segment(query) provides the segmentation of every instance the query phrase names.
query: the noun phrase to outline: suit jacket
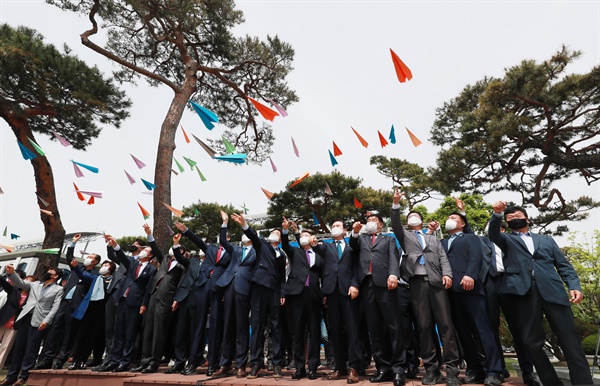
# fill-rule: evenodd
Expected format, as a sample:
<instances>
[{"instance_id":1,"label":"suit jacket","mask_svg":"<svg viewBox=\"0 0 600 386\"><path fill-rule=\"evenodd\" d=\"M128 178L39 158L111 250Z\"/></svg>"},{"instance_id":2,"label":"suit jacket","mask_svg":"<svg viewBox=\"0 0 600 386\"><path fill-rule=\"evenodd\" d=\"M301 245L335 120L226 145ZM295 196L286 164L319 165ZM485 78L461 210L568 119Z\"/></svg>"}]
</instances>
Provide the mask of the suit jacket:
<instances>
[{"instance_id":1,"label":"suit jacket","mask_svg":"<svg viewBox=\"0 0 600 386\"><path fill-rule=\"evenodd\" d=\"M17 274L13 273L9 277L14 286L29 292L27 300L15 321L15 323L32 311L31 327L38 327L42 323L51 324L58 310L63 294L63 287L55 283L45 288L44 283L39 281L31 283L21 280Z\"/></svg>"},{"instance_id":2,"label":"suit jacket","mask_svg":"<svg viewBox=\"0 0 600 386\"><path fill-rule=\"evenodd\" d=\"M243 261L241 261L243 247L239 246L235 246L226 239L227 227L221 227L220 234L220 243L231 257L231 261L225 271L216 282L216 286L220 288L224 288L233 283L235 292L242 295L249 296L251 292L251 279L256 258L256 251L251 246Z\"/></svg>"},{"instance_id":3,"label":"suit jacket","mask_svg":"<svg viewBox=\"0 0 600 386\"><path fill-rule=\"evenodd\" d=\"M118 259L113 248L107 246L107 255L109 259L118 264L118 266L114 273L112 278L106 290L108 295L111 295L118 291L126 275L127 271L126 267L122 264L120 264Z\"/></svg>"},{"instance_id":4,"label":"suit jacket","mask_svg":"<svg viewBox=\"0 0 600 386\"><path fill-rule=\"evenodd\" d=\"M500 233L500 227L503 215L494 213L489 224L489 235L491 240L504 251L504 272L499 291L506 294L525 295L531 288L532 272L534 272L536 281L541 297L548 302L570 306L569 297L566 292L563 282L568 286L569 290L581 290L580 281L573 267L565 257L556 243L552 238L531 232L534 246L534 254L530 253L525 243L517 233Z\"/></svg>"},{"instance_id":5,"label":"suit jacket","mask_svg":"<svg viewBox=\"0 0 600 386\"><path fill-rule=\"evenodd\" d=\"M189 259L181 255L179 248L173 248L174 255L179 264L186 268L185 270L174 295L174 301L181 302L186 299L195 283L199 283L198 279L200 272L200 266L202 263L200 259L196 256L190 257Z\"/></svg>"},{"instance_id":6,"label":"suit jacket","mask_svg":"<svg viewBox=\"0 0 600 386\"><path fill-rule=\"evenodd\" d=\"M464 276L468 276L475 280L474 288L469 292L475 294L484 295L484 289L482 285L480 277L481 263L483 259L483 246L480 238L472 233L467 234L460 232L453 240L448 248L448 239L441 240L441 243L448 257L453 274L453 278L452 290L456 292L465 292L460 282Z\"/></svg>"},{"instance_id":7,"label":"suit jacket","mask_svg":"<svg viewBox=\"0 0 600 386\"><path fill-rule=\"evenodd\" d=\"M208 283L210 290L215 290L215 284L219 278L225 271L231 260L231 256L224 250L223 250L218 263L216 261L216 256L220 246L214 245L208 245L199 237L188 229L183 234L205 253L205 258L199 268L200 272L194 284L200 286Z\"/></svg>"},{"instance_id":8,"label":"suit jacket","mask_svg":"<svg viewBox=\"0 0 600 386\"><path fill-rule=\"evenodd\" d=\"M367 274L372 261L372 277L374 285L387 288L387 280L389 275L393 275L400 278L400 270L399 265L400 261L400 257L398 249L396 245L396 241L393 237L382 235L380 232L376 237L375 243L371 243L372 235L360 234L357 237L351 236L349 240L350 247L359 254L359 267L358 278L361 283Z\"/></svg>"},{"instance_id":9,"label":"suit jacket","mask_svg":"<svg viewBox=\"0 0 600 386\"><path fill-rule=\"evenodd\" d=\"M425 244L425 248L423 248L414 231L409 231L405 230L400 221L400 209L392 209L392 225L394 233L399 242L404 253L401 266L401 270L402 278L408 282L411 277L415 276L415 270L419 257L423 254L425 261L425 270L430 284L443 289L442 276L446 276L453 277L451 267L446 254L439 240L433 235L422 234L423 239Z\"/></svg>"},{"instance_id":10,"label":"suit jacket","mask_svg":"<svg viewBox=\"0 0 600 386\"><path fill-rule=\"evenodd\" d=\"M291 268L290 272L284 287L283 298L287 295L298 295L302 293L305 288L305 284L308 277L308 289L310 298L315 301L320 302L322 298L320 281L322 262L322 257L313 250L312 253L314 255L315 261L311 268L309 265L305 249L298 247L292 247L289 243L289 234L282 232L282 248L290 260Z\"/></svg>"},{"instance_id":11,"label":"suit jacket","mask_svg":"<svg viewBox=\"0 0 600 386\"><path fill-rule=\"evenodd\" d=\"M280 250L280 256L277 256L274 248L268 241L259 238L255 231L249 227L243 231L251 241L257 257L252 275L251 281L255 283L271 289L280 294L284 293L285 275L285 262L286 256L284 251Z\"/></svg>"},{"instance_id":12,"label":"suit jacket","mask_svg":"<svg viewBox=\"0 0 600 386\"><path fill-rule=\"evenodd\" d=\"M341 260L338 256L337 246L335 240L330 243L320 243L312 249L323 258L322 278L321 276L322 292L325 295L330 295L337 289L342 296L348 296L349 286L359 287L358 270L358 257L346 241L342 253Z\"/></svg>"},{"instance_id":13,"label":"suit jacket","mask_svg":"<svg viewBox=\"0 0 600 386\"><path fill-rule=\"evenodd\" d=\"M175 293L185 267L178 263L170 270L171 262L170 256L167 260L158 247L155 241L152 241L148 243L151 247L154 255L161 265L158 268L153 280L152 285L151 295L156 294L161 300L171 302L174 294Z\"/></svg>"},{"instance_id":14,"label":"suit jacket","mask_svg":"<svg viewBox=\"0 0 600 386\"><path fill-rule=\"evenodd\" d=\"M75 289L71 299L71 303L73 308L77 308L83 299L89 291L90 283L82 280L78 275L74 275L72 274L69 278L67 284L64 288L64 297L68 294L71 288L75 287ZM98 275L98 268L94 267L89 270L82 264L78 262L78 268L82 271L86 271L94 275ZM67 262L69 265L74 258L74 247L68 247L66 256Z\"/></svg>"},{"instance_id":15,"label":"suit jacket","mask_svg":"<svg viewBox=\"0 0 600 386\"><path fill-rule=\"evenodd\" d=\"M0 326L2 326L9 321L11 317L17 314L19 310L19 302L21 295L21 291L17 288L10 284L5 278L0 276L0 285L6 294L7 296L6 303L0 309Z\"/></svg>"},{"instance_id":16,"label":"suit jacket","mask_svg":"<svg viewBox=\"0 0 600 386\"><path fill-rule=\"evenodd\" d=\"M124 280L118 291L113 292L113 299L118 303L129 289L125 300L127 305L133 307L148 306L150 296L152 289L153 279L157 270L154 266L148 263L141 271L136 278L137 265L141 264L139 260L134 257L125 255L121 248L114 251L119 263L125 266L127 270ZM111 254L108 255L110 259Z\"/></svg>"}]
</instances>

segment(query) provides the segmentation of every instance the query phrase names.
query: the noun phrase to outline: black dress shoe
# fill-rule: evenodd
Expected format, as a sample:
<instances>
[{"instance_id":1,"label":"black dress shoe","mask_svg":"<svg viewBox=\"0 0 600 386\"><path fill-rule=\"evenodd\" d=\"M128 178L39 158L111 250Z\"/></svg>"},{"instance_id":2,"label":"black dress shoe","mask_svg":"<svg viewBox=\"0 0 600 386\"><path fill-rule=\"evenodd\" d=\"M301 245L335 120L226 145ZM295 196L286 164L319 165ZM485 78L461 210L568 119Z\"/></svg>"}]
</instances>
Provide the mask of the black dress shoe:
<instances>
[{"instance_id":1,"label":"black dress shoe","mask_svg":"<svg viewBox=\"0 0 600 386\"><path fill-rule=\"evenodd\" d=\"M37 370L51 369L52 367L52 363L46 362L41 362L37 364L34 369Z\"/></svg>"},{"instance_id":2,"label":"black dress shoe","mask_svg":"<svg viewBox=\"0 0 600 386\"><path fill-rule=\"evenodd\" d=\"M484 373L475 373L470 375L463 379L463 383L472 384L482 384L486 378L486 374Z\"/></svg>"},{"instance_id":3,"label":"black dress shoe","mask_svg":"<svg viewBox=\"0 0 600 386\"><path fill-rule=\"evenodd\" d=\"M158 363L150 363L146 368L141 371L144 374L155 373L158 371L159 365Z\"/></svg>"},{"instance_id":4,"label":"black dress shoe","mask_svg":"<svg viewBox=\"0 0 600 386\"><path fill-rule=\"evenodd\" d=\"M128 365L124 365L120 364L115 368L111 371L114 373L126 372L129 371L129 367Z\"/></svg>"},{"instance_id":5,"label":"black dress shoe","mask_svg":"<svg viewBox=\"0 0 600 386\"><path fill-rule=\"evenodd\" d=\"M411 379L416 379L419 371L417 367L411 367L407 369L406 374L406 378Z\"/></svg>"},{"instance_id":6,"label":"black dress shoe","mask_svg":"<svg viewBox=\"0 0 600 386\"><path fill-rule=\"evenodd\" d=\"M87 368L90 368L98 366L103 362L99 361L93 360L88 360L85 364Z\"/></svg>"},{"instance_id":7,"label":"black dress shoe","mask_svg":"<svg viewBox=\"0 0 600 386\"><path fill-rule=\"evenodd\" d=\"M249 379L256 379L260 373L262 369L262 366L256 365L254 366L252 366L249 375L246 377Z\"/></svg>"},{"instance_id":8,"label":"black dress shoe","mask_svg":"<svg viewBox=\"0 0 600 386\"><path fill-rule=\"evenodd\" d=\"M533 375L532 373L523 371L525 372L522 373L522 377L525 384L529 386L541 386L541 385L538 381Z\"/></svg>"},{"instance_id":9,"label":"black dress shoe","mask_svg":"<svg viewBox=\"0 0 600 386\"><path fill-rule=\"evenodd\" d=\"M274 366L273 371L273 378L281 378L283 377L282 370L280 366Z\"/></svg>"},{"instance_id":10,"label":"black dress shoe","mask_svg":"<svg viewBox=\"0 0 600 386\"><path fill-rule=\"evenodd\" d=\"M164 371L165 374L175 374L180 373L184 370L184 366L182 365L175 365Z\"/></svg>"},{"instance_id":11,"label":"black dress shoe","mask_svg":"<svg viewBox=\"0 0 600 386\"><path fill-rule=\"evenodd\" d=\"M196 372L197 366L194 364L189 364L191 365L187 365L181 374L186 375L191 375L196 374Z\"/></svg>"},{"instance_id":12,"label":"black dress shoe","mask_svg":"<svg viewBox=\"0 0 600 386\"><path fill-rule=\"evenodd\" d=\"M118 367L118 363L108 363L99 367L97 371L100 372L106 372L111 371L117 368Z\"/></svg>"},{"instance_id":13,"label":"black dress shoe","mask_svg":"<svg viewBox=\"0 0 600 386\"><path fill-rule=\"evenodd\" d=\"M378 383L390 381L392 380L391 374L382 371L378 371L377 375L371 378L370 377L370 382L374 383Z\"/></svg>"},{"instance_id":14,"label":"black dress shoe","mask_svg":"<svg viewBox=\"0 0 600 386\"><path fill-rule=\"evenodd\" d=\"M52 369L55 370L59 370L63 368L63 364L65 364L60 360L56 360L53 364Z\"/></svg>"},{"instance_id":15,"label":"black dress shoe","mask_svg":"<svg viewBox=\"0 0 600 386\"><path fill-rule=\"evenodd\" d=\"M319 378L319 376L316 370L309 370L307 376L309 380L315 380Z\"/></svg>"},{"instance_id":16,"label":"black dress shoe","mask_svg":"<svg viewBox=\"0 0 600 386\"><path fill-rule=\"evenodd\" d=\"M298 368L292 375L292 379L297 380L304 378L307 376L306 369L302 368Z\"/></svg>"},{"instance_id":17,"label":"black dress shoe","mask_svg":"<svg viewBox=\"0 0 600 386\"><path fill-rule=\"evenodd\" d=\"M139 373L143 372L143 370L149 365L147 364L140 364L140 365L131 369L130 372Z\"/></svg>"},{"instance_id":18,"label":"black dress shoe","mask_svg":"<svg viewBox=\"0 0 600 386\"><path fill-rule=\"evenodd\" d=\"M212 376L217 370L218 369L212 366L209 366L207 369L206 375L208 376Z\"/></svg>"},{"instance_id":19,"label":"black dress shoe","mask_svg":"<svg viewBox=\"0 0 600 386\"><path fill-rule=\"evenodd\" d=\"M81 362L73 362L68 368L68 370L72 371L75 370L82 370L86 369L86 367L85 363Z\"/></svg>"},{"instance_id":20,"label":"black dress shoe","mask_svg":"<svg viewBox=\"0 0 600 386\"><path fill-rule=\"evenodd\" d=\"M502 382L503 382L500 375L494 374L487 374L483 383L484 383L485 386L501 386Z\"/></svg>"},{"instance_id":21,"label":"black dress shoe","mask_svg":"<svg viewBox=\"0 0 600 386\"><path fill-rule=\"evenodd\" d=\"M397 373L394 375L394 379L393 382L394 386L404 386L405 384L405 375L401 373Z\"/></svg>"}]
</instances>

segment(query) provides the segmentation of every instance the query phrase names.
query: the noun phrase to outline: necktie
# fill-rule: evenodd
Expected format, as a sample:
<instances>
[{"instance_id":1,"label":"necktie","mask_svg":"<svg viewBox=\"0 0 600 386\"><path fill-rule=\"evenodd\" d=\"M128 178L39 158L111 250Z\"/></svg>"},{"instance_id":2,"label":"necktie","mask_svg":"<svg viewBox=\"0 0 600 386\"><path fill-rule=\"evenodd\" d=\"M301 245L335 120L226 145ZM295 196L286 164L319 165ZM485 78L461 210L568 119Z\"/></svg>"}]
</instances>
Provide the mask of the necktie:
<instances>
[{"instance_id":1,"label":"necktie","mask_svg":"<svg viewBox=\"0 0 600 386\"><path fill-rule=\"evenodd\" d=\"M241 262L243 262L246 256L247 252L247 247L243 247L242 252L241 258Z\"/></svg>"},{"instance_id":2,"label":"necktie","mask_svg":"<svg viewBox=\"0 0 600 386\"><path fill-rule=\"evenodd\" d=\"M336 241L337 246L338 260L341 260L343 252L341 245L341 241L337 240L339 241Z\"/></svg>"},{"instance_id":3,"label":"necktie","mask_svg":"<svg viewBox=\"0 0 600 386\"><path fill-rule=\"evenodd\" d=\"M133 278L134 280L138 278L142 265L142 263L138 263L136 270L136 272L134 278ZM130 290L131 286L133 283L133 281L132 281L126 291L124 295L124 297L127 297Z\"/></svg>"},{"instance_id":4,"label":"necktie","mask_svg":"<svg viewBox=\"0 0 600 386\"><path fill-rule=\"evenodd\" d=\"M310 254L309 250L305 250L305 252L309 268L310 268L310 262L311 262L310 258ZM305 282L305 286L308 287L309 285L309 276L308 274Z\"/></svg>"},{"instance_id":5,"label":"necktie","mask_svg":"<svg viewBox=\"0 0 600 386\"><path fill-rule=\"evenodd\" d=\"M376 240L377 236L378 235L374 234L372 236L372 245L374 245Z\"/></svg>"},{"instance_id":6,"label":"necktie","mask_svg":"<svg viewBox=\"0 0 600 386\"><path fill-rule=\"evenodd\" d=\"M415 231L417 238L422 249L424 249L424 245L421 233L420 231ZM425 265L425 260L423 255L421 255L418 260L418 263L422 265Z\"/></svg>"},{"instance_id":7,"label":"necktie","mask_svg":"<svg viewBox=\"0 0 600 386\"><path fill-rule=\"evenodd\" d=\"M216 259L215 263L218 263L221 257L223 248L221 245L218 250L216 255Z\"/></svg>"},{"instance_id":8,"label":"necktie","mask_svg":"<svg viewBox=\"0 0 600 386\"><path fill-rule=\"evenodd\" d=\"M452 234L454 235L451 235L448 241L448 249L450 248L454 240L457 236L457 234Z\"/></svg>"}]
</instances>

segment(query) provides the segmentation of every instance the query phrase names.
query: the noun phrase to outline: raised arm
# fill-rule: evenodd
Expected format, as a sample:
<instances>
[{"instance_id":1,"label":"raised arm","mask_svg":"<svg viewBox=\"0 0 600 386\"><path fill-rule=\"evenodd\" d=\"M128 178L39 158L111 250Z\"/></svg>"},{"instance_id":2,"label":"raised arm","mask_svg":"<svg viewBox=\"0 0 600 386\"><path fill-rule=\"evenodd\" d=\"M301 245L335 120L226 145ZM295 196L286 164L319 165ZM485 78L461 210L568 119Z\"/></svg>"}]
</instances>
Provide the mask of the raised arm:
<instances>
[{"instance_id":1,"label":"raised arm","mask_svg":"<svg viewBox=\"0 0 600 386\"><path fill-rule=\"evenodd\" d=\"M186 268L188 267L190 263L189 259L188 259L181 255L181 252L179 246L181 236L182 235L178 233L173 235L173 250L174 256L177 262Z\"/></svg>"},{"instance_id":2,"label":"raised arm","mask_svg":"<svg viewBox=\"0 0 600 386\"><path fill-rule=\"evenodd\" d=\"M248 225L242 215L236 213L232 214L231 218L237 223L241 226L244 233L251 241L254 248L258 254L262 247L261 241L256 232L250 227Z\"/></svg>"},{"instance_id":3,"label":"raised arm","mask_svg":"<svg viewBox=\"0 0 600 386\"><path fill-rule=\"evenodd\" d=\"M147 239L152 250L153 255L157 260L161 264L164 260L164 255L158 246L153 236L151 227L147 224L144 224L143 227L145 232L147 236Z\"/></svg>"},{"instance_id":4,"label":"raised arm","mask_svg":"<svg viewBox=\"0 0 600 386\"><path fill-rule=\"evenodd\" d=\"M392 228L395 235L402 249L406 251L404 242L405 236L404 229L401 223L400 214L400 205L399 203L402 197L402 194L397 187L395 190L393 201L391 221L392 219Z\"/></svg>"},{"instance_id":5,"label":"raised arm","mask_svg":"<svg viewBox=\"0 0 600 386\"><path fill-rule=\"evenodd\" d=\"M75 273L84 284L91 284L93 281L95 276L83 271L79 266L78 262L76 260L72 260L70 264L73 272L75 272Z\"/></svg>"},{"instance_id":6,"label":"raised arm","mask_svg":"<svg viewBox=\"0 0 600 386\"><path fill-rule=\"evenodd\" d=\"M221 216L222 220L222 225L220 229L219 238L220 245L223 246L223 247L230 256L233 256L234 248L234 247L227 239L227 226L229 219L229 218L228 214L223 211L220 211Z\"/></svg>"},{"instance_id":7,"label":"raised arm","mask_svg":"<svg viewBox=\"0 0 600 386\"><path fill-rule=\"evenodd\" d=\"M283 216L282 227L282 235L281 240L282 244L282 248L290 260L293 260L294 255L294 251L293 247L289 244L289 227L290 225L288 220L284 217Z\"/></svg>"},{"instance_id":8,"label":"raised arm","mask_svg":"<svg viewBox=\"0 0 600 386\"><path fill-rule=\"evenodd\" d=\"M505 252L506 252L506 235L500 231L502 220L502 213L506 208L507 204L505 203L507 202L499 201L493 204L494 214L493 212L489 225L488 231L490 240L493 242Z\"/></svg>"},{"instance_id":9,"label":"raised arm","mask_svg":"<svg viewBox=\"0 0 600 386\"><path fill-rule=\"evenodd\" d=\"M31 288L31 283L26 281L21 280L21 278L15 273L14 268L12 265L8 265L7 267L6 265L6 271L11 282L14 286L22 289L28 292Z\"/></svg>"},{"instance_id":10,"label":"raised arm","mask_svg":"<svg viewBox=\"0 0 600 386\"><path fill-rule=\"evenodd\" d=\"M127 270L130 268L131 262L129 258L125 254L117 243L115 239L110 235L105 235L104 237L107 242L107 253L110 259L116 263L120 265L122 264Z\"/></svg>"},{"instance_id":11,"label":"raised arm","mask_svg":"<svg viewBox=\"0 0 600 386\"><path fill-rule=\"evenodd\" d=\"M69 243L67 250L66 259L68 264L71 264L71 261L74 260L74 252L75 246L77 242L80 239L81 235L77 234L72 237L72 239L71 243Z\"/></svg>"},{"instance_id":12,"label":"raised arm","mask_svg":"<svg viewBox=\"0 0 600 386\"><path fill-rule=\"evenodd\" d=\"M180 222L176 222L176 226L182 233L185 236L191 241L199 248L200 248L205 254L207 250L207 246L205 242L198 236L189 230L186 225Z\"/></svg>"}]
</instances>

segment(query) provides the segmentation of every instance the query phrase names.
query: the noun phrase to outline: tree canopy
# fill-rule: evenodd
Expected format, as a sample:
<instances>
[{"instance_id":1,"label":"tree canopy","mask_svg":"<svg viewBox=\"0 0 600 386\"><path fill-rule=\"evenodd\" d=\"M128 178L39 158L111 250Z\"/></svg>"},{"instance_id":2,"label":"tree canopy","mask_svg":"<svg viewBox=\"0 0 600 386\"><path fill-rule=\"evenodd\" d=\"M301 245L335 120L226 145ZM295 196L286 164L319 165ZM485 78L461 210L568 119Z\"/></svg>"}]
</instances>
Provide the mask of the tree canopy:
<instances>
[{"instance_id":1,"label":"tree canopy","mask_svg":"<svg viewBox=\"0 0 600 386\"><path fill-rule=\"evenodd\" d=\"M53 216L41 213L41 219L44 225L45 234L43 248L62 247L65 231L61 222L55 193L53 173L48 159L33 148L31 141L36 142L34 132L52 136L52 130L68 138L74 148L84 150L99 134L102 128L97 123L110 124L118 127L127 116L130 102L111 80L104 78L97 68L88 66L72 54L66 45L61 52L51 44L45 44L41 35L33 30L25 27L14 28L4 23L0 27L0 111L0 117L8 123L18 141L38 156L31 160L35 178L37 194L41 202L47 202L40 208L52 212ZM47 256L39 267L52 263L51 256Z\"/></svg>"},{"instance_id":2,"label":"tree canopy","mask_svg":"<svg viewBox=\"0 0 600 386\"><path fill-rule=\"evenodd\" d=\"M503 78L488 77L464 88L459 95L438 109L431 134L432 143L442 148L437 158L437 167L431 172L434 179L443 183L442 193L448 194L452 191L466 191L485 194L494 191L512 191L521 195L521 205L532 205L540 211L534 222L547 232L549 223L559 221L576 221L586 218L588 210L600 206L599 202L586 195L575 198L566 197L556 183L571 176L580 176L590 185L600 178L600 144L598 140L600 117L600 65L585 74L566 74L566 68L581 54L564 47L551 58L541 63L529 60L506 70ZM558 226L556 232L567 230L564 226Z\"/></svg>"}]
</instances>

